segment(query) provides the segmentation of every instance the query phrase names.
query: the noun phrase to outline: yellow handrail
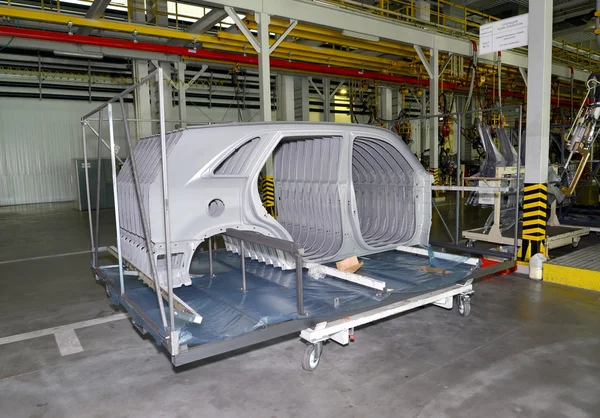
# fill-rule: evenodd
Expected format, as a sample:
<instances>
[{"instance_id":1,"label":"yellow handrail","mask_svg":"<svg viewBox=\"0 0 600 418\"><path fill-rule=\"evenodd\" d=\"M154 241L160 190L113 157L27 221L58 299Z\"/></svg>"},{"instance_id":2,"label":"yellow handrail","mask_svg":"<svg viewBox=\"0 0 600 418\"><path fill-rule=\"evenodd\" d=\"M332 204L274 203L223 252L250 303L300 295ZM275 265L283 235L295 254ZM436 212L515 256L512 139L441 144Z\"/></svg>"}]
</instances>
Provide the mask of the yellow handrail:
<instances>
[{"instance_id":1,"label":"yellow handrail","mask_svg":"<svg viewBox=\"0 0 600 418\"><path fill-rule=\"evenodd\" d=\"M478 28L483 24L501 20L497 17L445 0L438 0L434 8L424 8L419 6L412 0L388 0L386 17L390 19L406 21L421 25L434 27L438 31L444 33L454 33L459 32L464 36L474 40L478 39L478 33L471 31ZM595 72L600 64L600 52L572 43L557 38L553 47L553 57L555 61L570 66ZM384 11L377 7L362 4L352 0L319 0L364 13L381 15ZM455 8L458 14L462 14L462 17L447 14L443 12L444 6ZM430 16L429 22L416 17L418 11L428 12ZM459 27L448 26L449 23ZM409 14L405 12L408 8Z\"/></svg>"}]
</instances>

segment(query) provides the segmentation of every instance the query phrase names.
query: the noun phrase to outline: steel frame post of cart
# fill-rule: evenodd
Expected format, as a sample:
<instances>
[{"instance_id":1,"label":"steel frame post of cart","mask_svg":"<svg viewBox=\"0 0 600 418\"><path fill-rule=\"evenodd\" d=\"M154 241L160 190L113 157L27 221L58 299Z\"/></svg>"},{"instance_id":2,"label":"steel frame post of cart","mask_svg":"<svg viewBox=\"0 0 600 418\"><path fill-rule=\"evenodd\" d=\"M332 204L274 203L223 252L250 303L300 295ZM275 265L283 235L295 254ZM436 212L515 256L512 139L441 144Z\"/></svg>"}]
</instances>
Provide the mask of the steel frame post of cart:
<instances>
[{"instance_id":1,"label":"steel frame post of cart","mask_svg":"<svg viewBox=\"0 0 600 418\"><path fill-rule=\"evenodd\" d=\"M523 14L518 16L505 19L480 26L480 55L496 52L528 45L528 14Z\"/></svg>"}]
</instances>

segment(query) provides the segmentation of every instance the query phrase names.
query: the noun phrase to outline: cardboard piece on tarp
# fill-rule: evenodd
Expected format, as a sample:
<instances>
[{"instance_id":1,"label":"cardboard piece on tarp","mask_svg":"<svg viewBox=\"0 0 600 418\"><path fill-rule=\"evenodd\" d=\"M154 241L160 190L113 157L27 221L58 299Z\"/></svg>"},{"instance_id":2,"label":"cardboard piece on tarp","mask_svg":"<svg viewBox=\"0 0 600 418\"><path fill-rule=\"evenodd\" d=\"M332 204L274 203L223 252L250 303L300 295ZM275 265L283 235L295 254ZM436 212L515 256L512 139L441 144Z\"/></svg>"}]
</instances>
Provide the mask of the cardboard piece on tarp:
<instances>
[{"instance_id":1,"label":"cardboard piece on tarp","mask_svg":"<svg viewBox=\"0 0 600 418\"><path fill-rule=\"evenodd\" d=\"M364 264L363 262L359 262L357 256L353 256L337 262L336 261L336 266L338 270L350 273L353 273L360 269Z\"/></svg>"},{"instance_id":2,"label":"cardboard piece on tarp","mask_svg":"<svg viewBox=\"0 0 600 418\"><path fill-rule=\"evenodd\" d=\"M430 273L438 273L440 274L451 273L451 271L440 268L427 266L420 266L419 269L425 272Z\"/></svg>"}]
</instances>

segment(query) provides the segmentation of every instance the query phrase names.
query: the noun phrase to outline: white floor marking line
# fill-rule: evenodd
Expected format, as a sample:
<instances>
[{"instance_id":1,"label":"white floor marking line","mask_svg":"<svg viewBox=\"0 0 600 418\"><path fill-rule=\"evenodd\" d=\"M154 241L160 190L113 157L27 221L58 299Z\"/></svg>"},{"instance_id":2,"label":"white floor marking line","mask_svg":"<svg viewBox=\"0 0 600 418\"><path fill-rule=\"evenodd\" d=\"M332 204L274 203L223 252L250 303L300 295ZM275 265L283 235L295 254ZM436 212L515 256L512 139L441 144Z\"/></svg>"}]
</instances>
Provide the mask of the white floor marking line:
<instances>
[{"instance_id":1,"label":"white floor marking line","mask_svg":"<svg viewBox=\"0 0 600 418\"><path fill-rule=\"evenodd\" d=\"M56 342L58 346L61 356L71 355L83 351L83 348L78 338L73 329L64 329L54 334Z\"/></svg>"},{"instance_id":2,"label":"white floor marking line","mask_svg":"<svg viewBox=\"0 0 600 418\"><path fill-rule=\"evenodd\" d=\"M83 328L95 325L116 321L129 318L129 315L124 313L117 314L85 321L49 328L15 335L0 338L0 346L3 345L26 340L59 333L66 331L72 331L76 329Z\"/></svg>"},{"instance_id":3,"label":"white floor marking line","mask_svg":"<svg viewBox=\"0 0 600 418\"><path fill-rule=\"evenodd\" d=\"M5 264L16 263L20 262L37 260L58 257L62 257L82 254L91 253L91 250L84 250L86 251L81 251L65 253L51 255L35 257L19 259L10 260L6 261L0 261L0 265Z\"/></svg>"}]
</instances>

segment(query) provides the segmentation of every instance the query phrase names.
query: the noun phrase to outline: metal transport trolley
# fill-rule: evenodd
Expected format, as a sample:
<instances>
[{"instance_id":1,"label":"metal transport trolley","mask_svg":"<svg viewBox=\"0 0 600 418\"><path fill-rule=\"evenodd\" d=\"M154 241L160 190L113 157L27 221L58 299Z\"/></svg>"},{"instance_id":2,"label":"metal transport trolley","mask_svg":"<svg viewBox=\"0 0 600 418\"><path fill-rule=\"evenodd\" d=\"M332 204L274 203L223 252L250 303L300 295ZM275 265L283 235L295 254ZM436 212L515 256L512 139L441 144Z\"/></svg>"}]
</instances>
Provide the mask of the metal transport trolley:
<instances>
[{"instance_id":1,"label":"metal transport trolley","mask_svg":"<svg viewBox=\"0 0 600 418\"><path fill-rule=\"evenodd\" d=\"M90 236L93 255L92 266L96 279L104 282L111 303L125 308L138 331L149 335L169 352L173 365L178 366L298 333L307 344L302 363L304 369L312 371L319 365L324 342L331 340L346 346L354 338L354 332L360 326L427 305L456 310L462 317L470 314L474 279L515 267L514 256L505 254L506 261L481 269L481 259L433 251L431 247L400 245L359 257L360 269L351 272L338 270L333 262L315 262L306 256L305 249L292 241L249 230L223 228L208 236L204 249L194 247L190 258L174 267L173 262L179 254L172 254L168 219L170 210L168 188L167 150L165 134L163 71L159 68L142 80L82 118L84 166L88 166L86 131L92 131L98 141L98 158L103 144L110 150L113 182L117 243L116 247L99 247L98 242L100 217L96 211L95 227L89 210ZM140 188L119 190L121 183L117 181L113 105L120 105L130 156L133 150L123 98L148 81L157 81L159 93L160 127L160 143L152 142L156 154L154 168L161 178L164 200L152 207L154 216L164 219L164 244L151 246L143 204L138 200L140 217L119 215L119 206L129 204L127 198L141 195ZM249 248L273 255L272 259L289 261L289 269L266 263L259 257L246 257ZM141 226L146 240L131 244L135 238L121 237L123 224ZM124 246L136 245L134 255L153 247L155 252L139 259L124 257ZM239 251L216 248L216 236L228 243L235 242ZM104 140L102 130L103 111L109 118L109 141ZM101 252L108 252L118 260L117 264L108 265ZM86 169L87 204L90 208L90 180ZM99 114L97 132L90 124L90 117ZM173 286L175 270L183 284ZM133 161L130 167L134 178L138 175ZM136 267L150 264L153 270ZM154 225L152 232L162 229Z\"/></svg>"}]
</instances>

